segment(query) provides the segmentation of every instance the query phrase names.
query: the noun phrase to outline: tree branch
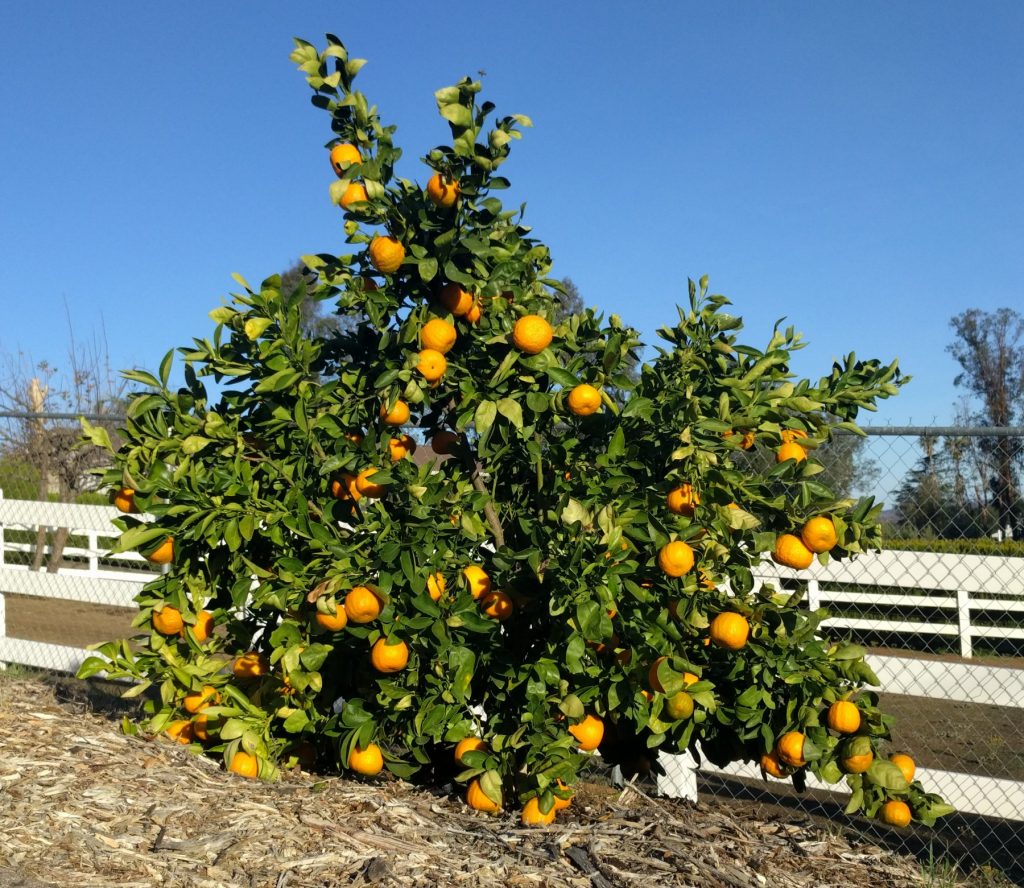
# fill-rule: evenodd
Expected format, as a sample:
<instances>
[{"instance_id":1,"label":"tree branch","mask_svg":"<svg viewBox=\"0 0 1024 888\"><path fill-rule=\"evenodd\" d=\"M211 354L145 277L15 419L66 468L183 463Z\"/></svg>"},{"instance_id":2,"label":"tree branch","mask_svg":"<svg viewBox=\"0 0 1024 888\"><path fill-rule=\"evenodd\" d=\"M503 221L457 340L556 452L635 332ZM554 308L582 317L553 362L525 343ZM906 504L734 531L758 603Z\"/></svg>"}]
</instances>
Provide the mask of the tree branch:
<instances>
[{"instance_id":1,"label":"tree branch","mask_svg":"<svg viewBox=\"0 0 1024 888\"><path fill-rule=\"evenodd\" d=\"M484 483L483 478L484 471L482 465L463 438L459 448L464 466L470 473L471 481L475 489L479 492L487 495L488 499L483 508L484 515L491 530L497 549L505 546L505 537L494 505L493 498Z\"/></svg>"}]
</instances>

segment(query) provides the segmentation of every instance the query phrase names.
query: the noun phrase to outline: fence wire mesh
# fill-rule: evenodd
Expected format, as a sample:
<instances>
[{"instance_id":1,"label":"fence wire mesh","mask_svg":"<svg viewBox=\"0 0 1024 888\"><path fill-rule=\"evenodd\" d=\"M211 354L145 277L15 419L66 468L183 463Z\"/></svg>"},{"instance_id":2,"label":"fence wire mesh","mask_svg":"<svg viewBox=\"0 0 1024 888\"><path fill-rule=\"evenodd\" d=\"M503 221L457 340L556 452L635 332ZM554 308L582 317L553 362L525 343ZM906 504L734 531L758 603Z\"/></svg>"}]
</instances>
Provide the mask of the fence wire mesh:
<instances>
[{"instance_id":1,"label":"fence wire mesh","mask_svg":"<svg viewBox=\"0 0 1024 888\"><path fill-rule=\"evenodd\" d=\"M1024 429L878 428L863 438L845 434L819 450L826 483L845 496L871 495L886 503L884 551L798 574L766 563L761 580L785 589L802 589L808 606L828 609L827 634L866 645L883 690L882 708L896 717L890 750L912 754L923 782L959 808L933 831L912 829L899 835L861 823L878 841L919 851L925 845L946 856L997 868L1013 877L1024 877L1018 859L1024 859L1024 504L1020 492ZM0 663L73 672L88 644L131 635L135 592L154 575L152 566L136 554L111 555L113 509L89 470L103 463L101 450L78 446L80 424L72 415L0 415L6 429L0 449ZM787 812L838 819L845 797L813 784L802 795L780 780L765 784L752 766L717 769L684 756L662 756L665 774L640 777L651 791L691 797L704 793ZM120 416L90 417L115 432Z\"/></svg>"}]
</instances>

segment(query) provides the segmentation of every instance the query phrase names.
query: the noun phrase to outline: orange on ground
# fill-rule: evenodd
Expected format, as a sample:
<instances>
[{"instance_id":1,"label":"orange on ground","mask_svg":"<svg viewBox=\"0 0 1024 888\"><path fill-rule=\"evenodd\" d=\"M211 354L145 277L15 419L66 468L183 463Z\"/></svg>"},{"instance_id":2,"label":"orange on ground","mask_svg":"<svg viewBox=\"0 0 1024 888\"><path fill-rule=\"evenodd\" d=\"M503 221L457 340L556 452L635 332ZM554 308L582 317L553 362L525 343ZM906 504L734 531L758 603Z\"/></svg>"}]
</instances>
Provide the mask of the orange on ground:
<instances>
[{"instance_id":1,"label":"orange on ground","mask_svg":"<svg viewBox=\"0 0 1024 888\"><path fill-rule=\"evenodd\" d=\"M168 564L173 560L174 554L174 546L173 537L168 536L155 550L146 557L152 563L160 565Z\"/></svg>"},{"instance_id":2,"label":"orange on ground","mask_svg":"<svg viewBox=\"0 0 1024 888\"><path fill-rule=\"evenodd\" d=\"M364 586L355 586L347 594L344 601L344 607L349 620L354 623L367 623L373 621L380 615L382 608L382 601L373 591Z\"/></svg>"},{"instance_id":3,"label":"orange on ground","mask_svg":"<svg viewBox=\"0 0 1024 888\"><path fill-rule=\"evenodd\" d=\"M677 540L668 543L659 550L658 565L668 576L678 578L691 570L694 564L694 551L687 543Z\"/></svg>"},{"instance_id":4,"label":"orange on ground","mask_svg":"<svg viewBox=\"0 0 1024 888\"><path fill-rule=\"evenodd\" d=\"M381 405L380 414L386 425L399 426L409 421L410 411L408 404L401 400L397 400L389 412L386 403Z\"/></svg>"},{"instance_id":5,"label":"orange on ground","mask_svg":"<svg viewBox=\"0 0 1024 888\"><path fill-rule=\"evenodd\" d=\"M152 621L153 627L158 633L169 636L174 635L178 635L183 630L184 622L180 610L170 605L165 605L161 610L152 612Z\"/></svg>"},{"instance_id":6,"label":"orange on ground","mask_svg":"<svg viewBox=\"0 0 1024 888\"><path fill-rule=\"evenodd\" d=\"M907 804L900 800L889 800L882 805L879 814L880 819L886 824L898 827L905 827L910 824L912 817L911 810Z\"/></svg>"},{"instance_id":7,"label":"orange on ground","mask_svg":"<svg viewBox=\"0 0 1024 888\"><path fill-rule=\"evenodd\" d=\"M679 691L666 700L665 710L672 719L677 720L688 718L693 714L694 708L694 701L690 694L684 691Z\"/></svg>"},{"instance_id":8,"label":"orange on ground","mask_svg":"<svg viewBox=\"0 0 1024 888\"><path fill-rule=\"evenodd\" d=\"M439 173L435 173L427 182L426 191L428 198L437 206L441 208L450 208L458 198L460 191L458 182Z\"/></svg>"},{"instance_id":9,"label":"orange on ground","mask_svg":"<svg viewBox=\"0 0 1024 888\"><path fill-rule=\"evenodd\" d=\"M574 414L580 416L588 416L597 412L601 405L601 395L597 388L585 383L576 386L570 392L567 399L568 408Z\"/></svg>"},{"instance_id":10,"label":"orange on ground","mask_svg":"<svg viewBox=\"0 0 1024 888\"><path fill-rule=\"evenodd\" d=\"M362 163L362 158L360 152L354 145L347 143L343 143L334 146L330 152L330 162L334 170L339 177L343 177L345 169L352 163Z\"/></svg>"},{"instance_id":11,"label":"orange on ground","mask_svg":"<svg viewBox=\"0 0 1024 888\"><path fill-rule=\"evenodd\" d=\"M376 467L369 467L360 471L356 478L356 487L359 493L370 498L378 498L384 495L386 491L386 486L382 484L376 484L370 479L380 470Z\"/></svg>"},{"instance_id":12,"label":"orange on ground","mask_svg":"<svg viewBox=\"0 0 1024 888\"><path fill-rule=\"evenodd\" d=\"M191 714L196 714L206 707L219 701L219 696L214 686L204 686L200 691L191 693L185 696L183 700L183 708Z\"/></svg>"},{"instance_id":13,"label":"orange on ground","mask_svg":"<svg viewBox=\"0 0 1024 888\"><path fill-rule=\"evenodd\" d=\"M549 825L554 821L556 810L553 805L546 815L541 810L539 797L533 797L526 802L521 813L521 823L525 826L538 826Z\"/></svg>"},{"instance_id":14,"label":"orange on ground","mask_svg":"<svg viewBox=\"0 0 1024 888\"><path fill-rule=\"evenodd\" d=\"M667 497L667 507L674 513L689 517L694 515L695 507L700 504L700 496L693 489L691 484L685 483L670 492Z\"/></svg>"},{"instance_id":15,"label":"orange on ground","mask_svg":"<svg viewBox=\"0 0 1024 888\"><path fill-rule=\"evenodd\" d=\"M317 611L315 615L315 621L319 627L329 631L340 631L344 629L348 622L348 615L344 608L341 604L337 604L335 614L330 614Z\"/></svg>"},{"instance_id":16,"label":"orange on ground","mask_svg":"<svg viewBox=\"0 0 1024 888\"><path fill-rule=\"evenodd\" d=\"M776 541L772 556L773 560L781 565L796 569L806 569L813 563L814 555L804 544L800 538L792 534L781 534Z\"/></svg>"},{"instance_id":17,"label":"orange on ground","mask_svg":"<svg viewBox=\"0 0 1024 888\"><path fill-rule=\"evenodd\" d=\"M501 803L492 801L484 792L479 783L479 780L475 779L470 782L467 789L465 798L468 806L472 809L489 813L498 813L501 809Z\"/></svg>"},{"instance_id":18,"label":"orange on ground","mask_svg":"<svg viewBox=\"0 0 1024 888\"><path fill-rule=\"evenodd\" d=\"M908 783L912 782L916 772L916 765L914 761L910 756L900 753L895 753L889 756L889 761L899 768Z\"/></svg>"},{"instance_id":19,"label":"orange on ground","mask_svg":"<svg viewBox=\"0 0 1024 888\"><path fill-rule=\"evenodd\" d=\"M457 335L455 327L446 320L439 318L432 318L420 329L420 341L423 348L433 349L445 355L455 344Z\"/></svg>"},{"instance_id":20,"label":"orange on ground","mask_svg":"<svg viewBox=\"0 0 1024 888\"><path fill-rule=\"evenodd\" d=\"M718 646L733 651L741 649L747 642L749 635L750 627L746 618L738 613L726 611L718 614L711 622L709 633L711 641Z\"/></svg>"},{"instance_id":21,"label":"orange on ground","mask_svg":"<svg viewBox=\"0 0 1024 888\"><path fill-rule=\"evenodd\" d=\"M270 669L270 663L264 655L255 651L250 651L238 657L233 663L232 670L235 677L241 679L251 679L267 674Z\"/></svg>"},{"instance_id":22,"label":"orange on ground","mask_svg":"<svg viewBox=\"0 0 1024 888\"><path fill-rule=\"evenodd\" d=\"M598 748L603 738L604 732L603 720L589 713L579 723L569 726L568 731L578 740L578 748L582 751L592 751Z\"/></svg>"},{"instance_id":23,"label":"orange on ground","mask_svg":"<svg viewBox=\"0 0 1024 888\"><path fill-rule=\"evenodd\" d=\"M845 700L839 700L830 705L827 716L827 725L831 730L844 734L854 734L861 726L861 714L856 704Z\"/></svg>"},{"instance_id":24,"label":"orange on ground","mask_svg":"<svg viewBox=\"0 0 1024 888\"><path fill-rule=\"evenodd\" d=\"M483 596L480 601L480 608L486 614L502 622L507 619L513 614L514 606L510 598L504 591L494 591Z\"/></svg>"},{"instance_id":25,"label":"orange on ground","mask_svg":"<svg viewBox=\"0 0 1024 888\"><path fill-rule=\"evenodd\" d=\"M538 315L530 314L519 318L513 327L512 338L513 345L519 350L530 355L538 354L550 345L553 338L553 330L550 324L543 318Z\"/></svg>"},{"instance_id":26,"label":"orange on ground","mask_svg":"<svg viewBox=\"0 0 1024 888\"><path fill-rule=\"evenodd\" d=\"M781 445L776 452L776 462L781 463L791 459L799 463L807 459L807 452L804 447L794 442L789 442Z\"/></svg>"},{"instance_id":27,"label":"orange on ground","mask_svg":"<svg viewBox=\"0 0 1024 888\"><path fill-rule=\"evenodd\" d=\"M235 753L228 767L228 771L235 773L250 779L258 777L259 761L255 756L247 752L239 750Z\"/></svg>"},{"instance_id":28,"label":"orange on ground","mask_svg":"<svg viewBox=\"0 0 1024 888\"><path fill-rule=\"evenodd\" d=\"M401 242L391 236L377 236L372 239L369 248L369 256L372 266L378 271L384 274L391 274L398 270L405 258L405 249Z\"/></svg>"},{"instance_id":29,"label":"orange on ground","mask_svg":"<svg viewBox=\"0 0 1024 888\"><path fill-rule=\"evenodd\" d=\"M441 430L434 434L431 440L432 449L438 454L447 455L451 453L453 448L459 441L459 436L453 432L446 430Z\"/></svg>"},{"instance_id":30,"label":"orange on ground","mask_svg":"<svg viewBox=\"0 0 1024 888\"><path fill-rule=\"evenodd\" d=\"M416 369L428 382L436 382L443 377L447 369L447 360L441 352L434 349L426 348L419 351Z\"/></svg>"},{"instance_id":31,"label":"orange on ground","mask_svg":"<svg viewBox=\"0 0 1024 888\"><path fill-rule=\"evenodd\" d=\"M454 751L454 757L457 764L465 766L463 760L463 756L468 752L487 749L487 744L480 738L473 736L467 736L458 742Z\"/></svg>"},{"instance_id":32,"label":"orange on ground","mask_svg":"<svg viewBox=\"0 0 1024 888\"><path fill-rule=\"evenodd\" d=\"M417 445L414 439L409 434L404 434L396 438L391 438L389 442L390 455L393 462L399 461L408 455L415 453Z\"/></svg>"},{"instance_id":33,"label":"orange on ground","mask_svg":"<svg viewBox=\"0 0 1024 888\"><path fill-rule=\"evenodd\" d=\"M458 283L449 283L440 291L439 300L444 307L452 314L458 317L467 315L472 307L474 300L472 294L465 290Z\"/></svg>"},{"instance_id":34,"label":"orange on ground","mask_svg":"<svg viewBox=\"0 0 1024 888\"><path fill-rule=\"evenodd\" d=\"M376 670L383 673L395 673L401 671L407 666L409 658L409 647L404 641L398 641L394 643L389 643L388 639L381 637L373 646L371 650L371 663Z\"/></svg>"},{"instance_id":35,"label":"orange on ground","mask_svg":"<svg viewBox=\"0 0 1024 888\"><path fill-rule=\"evenodd\" d=\"M187 744L191 743L194 737L194 730L190 720L179 719L171 722L165 729L166 734L182 744Z\"/></svg>"},{"instance_id":36,"label":"orange on ground","mask_svg":"<svg viewBox=\"0 0 1024 888\"><path fill-rule=\"evenodd\" d=\"M781 735L776 744L775 753L779 760L792 767L801 767L807 763L803 756L805 737L802 732L792 731Z\"/></svg>"},{"instance_id":37,"label":"orange on ground","mask_svg":"<svg viewBox=\"0 0 1024 888\"><path fill-rule=\"evenodd\" d=\"M384 764L381 749L377 744L371 742L363 749L357 746L352 747L348 760L348 767L357 773L366 776L374 776L380 773Z\"/></svg>"},{"instance_id":38,"label":"orange on ground","mask_svg":"<svg viewBox=\"0 0 1024 888\"><path fill-rule=\"evenodd\" d=\"M806 522L801 531L801 538L805 546L813 553L820 553L829 551L837 544L838 540L835 526L832 519L826 516L816 516Z\"/></svg>"},{"instance_id":39,"label":"orange on ground","mask_svg":"<svg viewBox=\"0 0 1024 888\"><path fill-rule=\"evenodd\" d=\"M789 775L789 772L779 759L774 750L761 756L760 763L763 770L769 775L778 779L783 779Z\"/></svg>"},{"instance_id":40,"label":"orange on ground","mask_svg":"<svg viewBox=\"0 0 1024 888\"><path fill-rule=\"evenodd\" d=\"M446 591L446 581L442 573L437 572L430 575L427 580L427 590L430 597L435 602L439 601Z\"/></svg>"},{"instance_id":41,"label":"orange on ground","mask_svg":"<svg viewBox=\"0 0 1024 888\"><path fill-rule=\"evenodd\" d=\"M117 490L113 498L113 505L120 511L126 513L136 513L139 511L135 504L134 499L135 492L132 488L123 487Z\"/></svg>"},{"instance_id":42,"label":"orange on ground","mask_svg":"<svg viewBox=\"0 0 1024 888\"><path fill-rule=\"evenodd\" d=\"M341 207L347 210L353 204L368 201L368 194L363 184L356 182L352 182L347 187L341 198L340 203Z\"/></svg>"},{"instance_id":43,"label":"orange on ground","mask_svg":"<svg viewBox=\"0 0 1024 888\"><path fill-rule=\"evenodd\" d=\"M468 585L471 596L475 599L479 599L491 591L491 581L489 576L482 568L477 565L469 565L463 569L462 574Z\"/></svg>"}]
</instances>

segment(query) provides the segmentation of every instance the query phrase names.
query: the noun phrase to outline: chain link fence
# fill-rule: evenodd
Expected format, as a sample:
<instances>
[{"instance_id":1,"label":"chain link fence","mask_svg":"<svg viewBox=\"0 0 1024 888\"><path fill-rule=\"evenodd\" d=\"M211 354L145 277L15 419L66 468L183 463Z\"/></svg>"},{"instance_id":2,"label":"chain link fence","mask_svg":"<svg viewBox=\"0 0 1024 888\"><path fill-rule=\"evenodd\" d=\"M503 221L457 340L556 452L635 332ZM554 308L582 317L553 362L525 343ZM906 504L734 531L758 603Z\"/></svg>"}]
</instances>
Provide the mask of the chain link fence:
<instances>
[{"instance_id":1,"label":"chain link fence","mask_svg":"<svg viewBox=\"0 0 1024 888\"><path fill-rule=\"evenodd\" d=\"M844 435L819 450L826 483L845 496L871 495L884 502L885 549L844 564L817 565L800 574L765 563L762 581L802 592L809 606L828 609L827 633L865 645L883 689L882 708L896 717L891 749L913 755L925 786L946 796L959 810L932 830L891 831L866 822L853 822L880 843L999 870L1019 879L1024 874L1024 741L1024 504L1020 492L1024 430L971 428L869 428L867 438ZM115 511L89 470L102 463L102 451L74 445L80 434L75 414L0 414L6 430L0 456L0 661L73 673L87 644L132 635L133 596L153 574L152 566L135 554L109 555ZM851 822L840 814L846 798L809 780L806 793L778 780L766 784L752 765L717 769L684 756L662 756L665 775L644 777L648 789L675 796L713 795L775 812ZM115 433L120 416L92 416Z\"/></svg>"}]
</instances>

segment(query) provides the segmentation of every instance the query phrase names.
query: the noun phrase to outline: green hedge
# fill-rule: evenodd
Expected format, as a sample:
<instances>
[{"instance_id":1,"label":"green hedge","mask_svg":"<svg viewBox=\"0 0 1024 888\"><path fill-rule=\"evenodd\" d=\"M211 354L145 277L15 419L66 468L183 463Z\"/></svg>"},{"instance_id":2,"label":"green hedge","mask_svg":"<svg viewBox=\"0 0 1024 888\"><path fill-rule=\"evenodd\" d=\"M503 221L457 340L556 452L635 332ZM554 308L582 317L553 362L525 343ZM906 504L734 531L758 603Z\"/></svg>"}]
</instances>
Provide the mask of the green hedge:
<instances>
[{"instance_id":1,"label":"green hedge","mask_svg":"<svg viewBox=\"0 0 1024 888\"><path fill-rule=\"evenodd\" d=\"M994 555L1024 557L1024 541L1013 540L1001 542L986 537L976 538L944 539L900 538L883 539L882 545L886 549L962 554Z\"/></svg>"}]
</instances>

